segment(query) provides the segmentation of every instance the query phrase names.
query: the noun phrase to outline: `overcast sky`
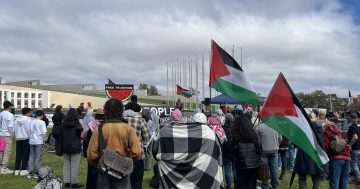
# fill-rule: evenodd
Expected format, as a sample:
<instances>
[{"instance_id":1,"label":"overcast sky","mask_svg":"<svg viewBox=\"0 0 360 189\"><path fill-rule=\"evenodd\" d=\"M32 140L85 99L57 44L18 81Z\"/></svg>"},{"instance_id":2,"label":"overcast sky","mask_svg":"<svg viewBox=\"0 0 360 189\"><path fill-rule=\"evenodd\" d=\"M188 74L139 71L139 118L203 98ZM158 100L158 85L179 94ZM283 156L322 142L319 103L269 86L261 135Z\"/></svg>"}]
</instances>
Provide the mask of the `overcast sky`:
<instances>
[{"instance_id":1,"label":"overcast sky","mask_svg":"<svg viewBox=\"0 0 360 189\"><path fill-rule=\"evenodd\" d=\"M34 79L39 79L48 84L81 83L97 83L101 89L109 76L115 83L147 83L157 85L161 93L166 94L166 62L191 59L194 64L197 56L200 67L202 54L205 56L206 68L205 85L208 85L208 62L211 38L230 53L233 45L235 46L235 57L240 64L240 46L243 50L243 68L257 91L264 95L268 94L279 72L283 72L295 92L303 91L308 92L318 89L329 92L331 78L332 90L341 96L346 97L349 88L353 94L360 94L360 1L338 0L212 0L159 0L155 1L143 0L122 1L118 0L105 1L89 0L66 1L62 0L35 0L31 1L4 0L0 2L0 74L7 82Z\"/></svg>"}]
</instances>

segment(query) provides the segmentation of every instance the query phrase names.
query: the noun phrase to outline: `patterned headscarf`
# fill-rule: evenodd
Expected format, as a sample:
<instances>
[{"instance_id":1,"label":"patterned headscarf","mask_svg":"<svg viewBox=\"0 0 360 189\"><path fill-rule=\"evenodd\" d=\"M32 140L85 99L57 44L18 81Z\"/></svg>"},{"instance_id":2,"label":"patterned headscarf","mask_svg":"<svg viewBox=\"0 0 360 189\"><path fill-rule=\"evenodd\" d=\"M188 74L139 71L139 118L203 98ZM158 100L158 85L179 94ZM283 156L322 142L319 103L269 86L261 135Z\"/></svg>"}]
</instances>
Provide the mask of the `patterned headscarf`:
<instances>
[{"instance_id":1,"label":"patterned headscarf","mask_svg":"<svg viewBox=\"0 0 360 189\"><path fill-rule=\"evenodd\" d=\"M222 127L221 125L221 121L216 117L214 116L212 116L208 118L208 124L212 129L218 137L221 143L222 143L227 139L226 136L225 132Z\"/></svg>"}]
</instances>

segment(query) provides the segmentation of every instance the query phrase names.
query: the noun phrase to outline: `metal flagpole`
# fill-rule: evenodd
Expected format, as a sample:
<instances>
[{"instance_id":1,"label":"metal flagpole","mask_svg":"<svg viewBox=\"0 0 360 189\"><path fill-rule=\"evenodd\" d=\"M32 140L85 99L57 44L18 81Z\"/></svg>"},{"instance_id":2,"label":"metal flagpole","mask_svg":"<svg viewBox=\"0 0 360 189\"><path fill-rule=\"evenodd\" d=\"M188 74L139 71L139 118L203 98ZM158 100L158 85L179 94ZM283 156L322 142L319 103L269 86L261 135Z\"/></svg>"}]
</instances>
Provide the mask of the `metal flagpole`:
<instances>
[{"instance_id":1,"label":"metal flagpole","mask_svg":"<svg viewBox=\"0 0 360 189\"><path fill-rule=\"evenodd\" d=\"M232 52L232 56L235 60L234 53L234 45L233 43Z\"/></svg>"},{"instance_id":2,"label":"metal flagpole","mask_svg":"<svg viewBox=\"0 0 360 189\"><path fill-rule=\"evenodd\" d=\"M169 64L167 61L167 105L169 105L169 67L168 69Z\"/></svg>"},{"instance_id":3,"label":"metal flagpole","mask_svg":"<svg viewBox=\"0 0 360 189\"><path fill-rule=\"evenodd\" d=\"M196 68L195 66L195 71L196 77L195 75L196 83L196 92L195 90L196 94L196 107L198 107L198 58L196 55L196 60L195 64Z\"/></svg>"},{"instance_id":4,"label":"metal flagpole","mask_svg":"<svg viewBox=\"0 0 360 189\"><path fill-rule=\"evenodd\" d=\"M171 64L172 68L171 75L172 76L171 79L172 77L171 82L171 88L172 90L171 91L172 95L176 96L174 94L174 85L175 87L174 82L174 63L172 59ZM174 103L175 101L173 101L172 105L174 105ZM174 97L173 99L174 100Z\"/></svg>"},{"instance_id":5,"label":"metal flagpole","mask_svg":"<svg viewBox=\"0 0 360 189\"><path fill-rule=\"evenodd\" d=\"M177 60L174 64L174 86L172 87L175 87L174 100L174 104L175 106L175 102L177 97L176 92L177 78Z\"/></svg>"},{"instance_id":6,"label":"metal flagpole","mask_svg":"<svg viewBox=\"0 0 360 189\"><path fill-rule=\"evenodd\" d=\"M191 73L192 75L191 70L191 59L189 55L189 89L192 94L192 90L191 92L190 87L192 88ZM192 103L191 105L192 101L192 97L190 97L189 100L189 108L191 111L192 107Z\"/></svg>"},{"instance_id":7,"label":"metal flagpole","mask_svg":"<svg viewBox=\"0 0 360 189\"><path fill-rule=\"evenodd\" d=\"M204 69L205 71L204 66L204 55L202 52L202 68L201 66L202 72L202 100L205 100L205 83L204 85L205 82L205 78ZM203 105L202 107L204 108Z\"/></svg>"},{"instance_id":8,"label":"metal flagpole","mask_svg":"<svg viewBox=\"0 0 360 189\"><path fill-rule=\"evenodd\" d=\"M243 60L242 56L243 54L242 47L240 47L241 53L241 69L243 66Z\"/></svg>"},{"instance_id":9,"label":"metal flagpole","mask_svg":"<svg viewBox=\"0 0 360 189\"><path fill-rule=\"evenodd\" d=\"M209 51L209 74L210 76L211 64L211 51ZM212 110L211 105L211 101L212 93L211 95L212 91L210 86L209 85L210 94L209 99L210 97L210 113Z\"/></svg>"}]
</instances>

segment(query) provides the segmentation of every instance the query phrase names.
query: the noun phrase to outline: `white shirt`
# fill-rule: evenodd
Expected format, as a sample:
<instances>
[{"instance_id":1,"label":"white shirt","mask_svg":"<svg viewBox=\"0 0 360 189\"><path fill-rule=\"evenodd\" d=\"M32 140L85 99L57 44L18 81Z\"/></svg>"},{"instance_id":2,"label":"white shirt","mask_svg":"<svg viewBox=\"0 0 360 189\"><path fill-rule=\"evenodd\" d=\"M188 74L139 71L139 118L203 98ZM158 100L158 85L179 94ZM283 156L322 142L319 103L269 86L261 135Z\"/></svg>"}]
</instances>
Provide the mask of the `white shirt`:
<instances>
[{"instance_id":1,"label":"white shirt","mask_svg":"<svg viewBox=\"0 0 360 189\"><path fill-rule=\"evenodd\" d=\"M43 141L46 134L46 126L44 121L36 119L35 119L31 122L30 131L30 139L29 143L32 145L38 145L43 144Z\"/></svg>"},{"instance_id":2,"label":"white shirt","mask_svg":"<svg viewBox=\"0 0 360 189\"><path fill-rule=\"evenodd\" d=\"M14 126L14 115L8 111L2 111L0 114L0 136L4 136L8 137L12 135L13 130Z\"/></svg>"},{"instance_id":3,"label":"white shirt","mask_svg":"<svg viewBox=\"0 0 360 189\"><path fill-rule=\"evenodd\" d=\"M31 117L25 116L22 115L22 116L17 117L15 120L15 124L14 131L16 140L24 140L29 139L30 132L30 128L32 120Z\"/></svg>"}]
</instances>

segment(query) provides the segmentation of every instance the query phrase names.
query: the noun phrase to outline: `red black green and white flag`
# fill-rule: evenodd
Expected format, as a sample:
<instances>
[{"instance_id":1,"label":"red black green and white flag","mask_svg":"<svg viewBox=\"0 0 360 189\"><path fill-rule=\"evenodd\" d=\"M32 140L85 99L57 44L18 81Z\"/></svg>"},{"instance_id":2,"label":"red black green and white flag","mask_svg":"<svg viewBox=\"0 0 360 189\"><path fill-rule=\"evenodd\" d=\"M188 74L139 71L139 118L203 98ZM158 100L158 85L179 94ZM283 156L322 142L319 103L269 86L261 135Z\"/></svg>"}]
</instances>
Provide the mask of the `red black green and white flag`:
<instances>
[{"instance_id":1,"label":"red black green and white flag","mask_svg":"<svg viewBox=\"0 0 360 189\"><path fill-rule=\"evenodd\" d=\"M186 89L183 88L178 85L176 85L176 94L179 95L183 96L187 98L193 97L192 96L192 92L190 90Z\"/></svg>"},{"instance_id":2,"label":"red black green and white flag","mask_svg":"<svg viewBox=\"0 0 360 189\"><path fill-rule=\"evenodd\" d=\"M247 78L243 70L233 57L231 56L214 41L212 40L211 44L212 48L211 64L210 73L209 86L222 93L233 98L243 102L256 105L260 103L260 99L252 86L250 82Z\"/></svg>"},{"instance_id":3,"label":"red black green and white flag","mask_svg":"<svg viewBox=\"0 0 360 189\"><path fill-rule=\"evenodd\" d=\"M315 132L315 129L305 111L284 77L282 73L280 73L266 101L259 114L259 118L261 118L264 123L286 137L302 150L319 166L323 165L329 161L328 157L326 153L321 147L318 142L318 138Z\"/></svg>"}]
</instances>

